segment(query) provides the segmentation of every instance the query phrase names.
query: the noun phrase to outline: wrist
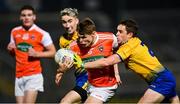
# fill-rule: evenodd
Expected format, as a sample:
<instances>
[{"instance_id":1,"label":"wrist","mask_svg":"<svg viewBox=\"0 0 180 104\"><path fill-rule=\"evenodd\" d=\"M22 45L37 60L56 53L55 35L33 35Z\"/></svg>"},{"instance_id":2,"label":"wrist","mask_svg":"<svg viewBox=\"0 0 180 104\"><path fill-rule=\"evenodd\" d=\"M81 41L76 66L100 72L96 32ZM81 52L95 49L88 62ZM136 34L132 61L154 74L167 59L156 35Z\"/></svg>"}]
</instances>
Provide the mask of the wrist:
<instances>
[{"instance_id":1,"label":"wrist","mask_svg":"<svg viewBox=\"0 0 180 104\"><path fill-rule=\"evenodd\" d=\"M55 74L58 75L63 76L64 73L58 72Z\"/></svg>"},{"instance_id":2,"label":"wrist","mask_svg":"<svg viewBox=\"0 0 180 104\"><path fill-rule=\"evenodd\" d=\"M59 67L59 69L57 69L57 73L61 73L64 74L66 72L62 71Z\"/></svg>"},{"instance_id":3,"label":"wrist","mask_svg":"<svg viewBox=\"0 0 180 104\"><path fill-rule=\"evenodd\" d=\"M115 74L115 76L119 76L119 74Z\"/></svg>"}]
</instances>

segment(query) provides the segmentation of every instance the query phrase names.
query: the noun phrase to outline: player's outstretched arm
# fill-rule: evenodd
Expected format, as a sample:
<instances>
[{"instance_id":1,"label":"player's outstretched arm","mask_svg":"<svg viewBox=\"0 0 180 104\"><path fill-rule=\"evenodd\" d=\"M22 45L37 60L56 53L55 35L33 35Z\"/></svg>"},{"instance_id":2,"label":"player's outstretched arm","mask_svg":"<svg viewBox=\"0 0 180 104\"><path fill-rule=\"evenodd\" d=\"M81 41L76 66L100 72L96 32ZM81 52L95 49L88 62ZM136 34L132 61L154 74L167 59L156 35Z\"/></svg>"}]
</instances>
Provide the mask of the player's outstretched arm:
<instances>
[{"instance_id":1,"label":"player's outstretched arm","mask_svg":"<svg viewBox=\"0 0 180 104\"><path fill-rule=\"evenodd\" d=\"M75 67L78 68L85 69L83 68L88 69L101 68L116 64L120 62L121 62L121 60L117 54L114 54L106 58L104 58L91 62L84 63L78 55L75 55L74 62Z\"/></svg>"},{"instance_id":2,"label":"player's outstretched arm","mask_svg":"<svg viewBox=\"0 0 180 104\"><path fill-rule=\"evenodd\" d=\"M109 57L100 59L92 62L88 62L84 64L85 70L87 68L88 69L101 68L116 64L120 62L121 62L121 60L117 54L114 54L110 56Z\"/></svg>"}]
</instances>

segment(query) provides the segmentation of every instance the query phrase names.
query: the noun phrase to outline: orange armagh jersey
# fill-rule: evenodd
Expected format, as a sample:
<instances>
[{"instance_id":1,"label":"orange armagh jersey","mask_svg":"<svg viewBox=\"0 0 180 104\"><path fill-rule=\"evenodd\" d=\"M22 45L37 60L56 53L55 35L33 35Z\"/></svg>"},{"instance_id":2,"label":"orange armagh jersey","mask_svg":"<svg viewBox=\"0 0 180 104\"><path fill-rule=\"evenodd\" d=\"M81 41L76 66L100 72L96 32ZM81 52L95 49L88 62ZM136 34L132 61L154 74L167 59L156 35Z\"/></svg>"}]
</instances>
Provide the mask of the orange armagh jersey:
<instances>
[{"instance_id":1,"label":"orange armagh jersey","mask_svg":"<svg viewBox=\"0 0 180 104\"><path fill-rule=\"evenodd\" d=\"M112 55L113 51L112 50L115 45L117 45L116 42L116 38L112 33L104 32L97 32L97 37L95 42L90 48L86 48L80 49L80 48L76 42L74 42L70 44L70 49L77 53L82 59L85 63L88 62L94 61L98 59ZM88 73L88 80L93 86L102 87L112 86L112 85L116 84L116 79L114 73L114 66L110 66L102 69L87 69ZM81 71L78 71L77 69L76 73L77 71L76 75L79 75L80 73L77 73ZM80 72L82 73L84 72Z\"/></svg>"},{"instance_id":2,"label":"orange armagh jersey","mask_svg":"<svg viewBox=\"0 0 180 104\"><path fill-rule=\"evenodd\" d=\"M16 27L11 31L11 42L14 42L16 46L15 52L16 60L16 77L28 76L34 74L40 73L42 72L42 68L41 67L39 58L28 57L28 49L32 47L34 49L37 51L43 51L45 46L52 44L52 40L49 34L50 33L48 33L40 28L36 25L34 24L28 31L23 28L22 26Z\"/></svg>"}]
</instances>

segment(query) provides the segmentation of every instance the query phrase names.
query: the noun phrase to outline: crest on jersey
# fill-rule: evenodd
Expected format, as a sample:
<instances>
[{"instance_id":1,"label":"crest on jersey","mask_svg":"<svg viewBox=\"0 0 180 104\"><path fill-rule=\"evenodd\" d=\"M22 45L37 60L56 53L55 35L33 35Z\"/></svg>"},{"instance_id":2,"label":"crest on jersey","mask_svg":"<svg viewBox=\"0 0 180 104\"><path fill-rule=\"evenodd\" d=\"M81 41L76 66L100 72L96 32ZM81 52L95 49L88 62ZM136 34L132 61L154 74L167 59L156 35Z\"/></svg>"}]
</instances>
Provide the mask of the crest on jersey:
<instances>
[{"instance_id":1,"label":"crest on jersey","mask_svg":"<svg viewBox=\"0 0 180 104\"><path fill-rule=\"evenodd\" d=\"M30 39L35 40L35 35L31 35L30 38Z\"/></svg>"},{"instance_id":2,"label":"crest on jersey","mask_svg":"<svg viewBox=\"0 0 180 104\"><path fill-rule=\"evenodd\" d=\"M100 52L103 52L104 48L103 46L99 46L98 48Z\"/></svg>"}]
</instances>

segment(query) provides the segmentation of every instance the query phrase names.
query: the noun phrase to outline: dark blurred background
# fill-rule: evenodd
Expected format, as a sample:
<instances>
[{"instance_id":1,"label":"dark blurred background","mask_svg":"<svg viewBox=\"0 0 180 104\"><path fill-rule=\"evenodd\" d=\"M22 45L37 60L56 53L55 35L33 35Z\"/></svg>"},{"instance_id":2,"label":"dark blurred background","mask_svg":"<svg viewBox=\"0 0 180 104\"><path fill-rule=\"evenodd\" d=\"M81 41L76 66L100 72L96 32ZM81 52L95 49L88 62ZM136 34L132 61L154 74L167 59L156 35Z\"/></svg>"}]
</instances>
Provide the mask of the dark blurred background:
<instances>
[{"instance_id":1,"label":"dark blurred background","mask_svg":"<svg viewBox=\"0 0 180 104\"><path fill-rule=\"evenodd\" d=\"M19 18L19 11L20 7L26 4L29 4L35 7L37 11L37 16L38 18L36 24L50 33L55 45L56 45L56 49L59 49L58 42L59 36L64 32L60 23L59 13L63 8L68 7L77 8L79 11L79 18L90 17L94 20L97 26L97 31L110 31L116 33L116 27L121 19L131 18L136 20L139 24L140 30L139 36L156 54L159 59L163 65L171 69L175 76L177 81L177 91L180 95L180 82L177 80L180 79L180 40L180 0L0 0L0 103L15 103L14 90L15 68L15 59L7 53L6 47L10 39L10 32L13 27L20 25ZM37 101L41 103L57 103L69 90L73 88L74 84L74 76L73 71L70 71L64 75L59 87L55 85L54 79L57 66L53 59L41 59L42 62L45 85L45 92L39 94ZM123 83L118 89L116 94L110 102L125 102L123 103L132 102L136 102L143 94L147 86L145 82L138 76L126 69L125 69L123 64L120 64L120 73Z\"/></svg>"}]
</instances>

